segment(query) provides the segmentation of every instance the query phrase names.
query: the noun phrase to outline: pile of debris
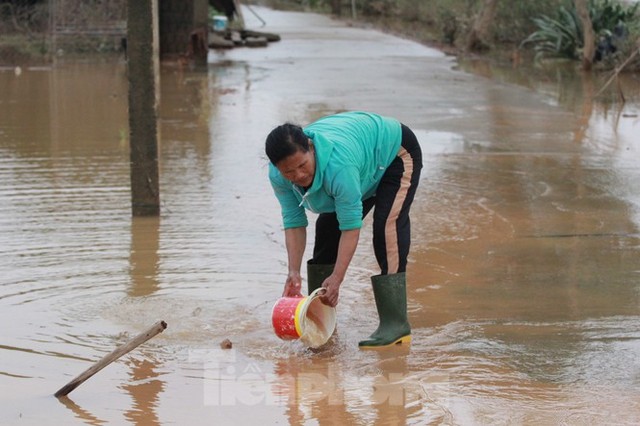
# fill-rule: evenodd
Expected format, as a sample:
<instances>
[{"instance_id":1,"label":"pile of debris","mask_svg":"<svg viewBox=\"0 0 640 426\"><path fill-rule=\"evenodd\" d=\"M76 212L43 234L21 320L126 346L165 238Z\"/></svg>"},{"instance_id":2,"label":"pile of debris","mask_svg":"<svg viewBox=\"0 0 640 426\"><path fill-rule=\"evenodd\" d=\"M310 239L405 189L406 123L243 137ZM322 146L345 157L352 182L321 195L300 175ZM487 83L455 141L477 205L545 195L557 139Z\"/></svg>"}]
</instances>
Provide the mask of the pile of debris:
<instances>
[{"instance_id":1,"label":"pile of debris","mask_svg":"<svg viewBox=\"0 0 640 426\"><path fill-rule=\"evenodd\" d=\"M280 36L276 34L243 29L239 30L227 29L223 30L210 30L208 38L208 47L214 49L228 49L236 47L263 47L267 46L269 42L280 41Z\"/></svg>"},{"instance_id":2,"label":"pile of debris","mask_svg":"<svg viewBox=\"0 0 640 426\"><path fill-rule=\"evenodd\" d=\"M208 44L209 48L218 49L227 49L241 46L250 47L263 47L267 46L269 42L280 41L280 36L276 34L254 31L245 29L244 20L241 9L239 0L209 0L209 5L224 13L224 16L214 16L212 21L208 37ZM250 5L243 5L248 10L265 25L266 23L253 9Z\"/></svg>"}]
</instances>

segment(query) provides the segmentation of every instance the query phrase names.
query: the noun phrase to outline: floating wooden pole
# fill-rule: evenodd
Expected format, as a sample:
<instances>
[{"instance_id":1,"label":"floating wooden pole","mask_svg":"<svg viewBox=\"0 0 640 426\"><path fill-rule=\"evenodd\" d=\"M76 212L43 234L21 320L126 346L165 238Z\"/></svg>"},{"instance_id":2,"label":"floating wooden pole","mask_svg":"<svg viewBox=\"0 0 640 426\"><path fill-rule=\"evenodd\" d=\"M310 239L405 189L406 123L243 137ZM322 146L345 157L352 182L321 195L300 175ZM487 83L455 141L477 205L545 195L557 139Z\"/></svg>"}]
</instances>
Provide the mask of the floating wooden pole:
<instances>
[{"instance_id":1,"label":"floating wooden pole","mask_svg":"<svg viewBox=\"0 0 640 426\"><path fill-rule=\"evenodd\" d=\"M58 398L67 395L89 378L111 363L163 331L168 327L165 321L159 321L146 331L140 334L125 344L115 349L71 381L56 392L54 396Z\"/></svg>"}]
</instances>

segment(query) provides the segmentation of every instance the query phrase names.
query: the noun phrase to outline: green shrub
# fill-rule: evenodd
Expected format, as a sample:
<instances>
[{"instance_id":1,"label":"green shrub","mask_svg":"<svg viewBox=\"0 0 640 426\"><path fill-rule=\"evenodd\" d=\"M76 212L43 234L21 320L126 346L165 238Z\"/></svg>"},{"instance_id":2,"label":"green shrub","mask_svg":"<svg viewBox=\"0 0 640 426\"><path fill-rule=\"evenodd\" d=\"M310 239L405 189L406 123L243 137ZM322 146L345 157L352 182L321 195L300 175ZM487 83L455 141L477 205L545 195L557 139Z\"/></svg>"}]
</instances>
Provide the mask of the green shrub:
<instances>
[{"instance_id":1,"label":"green shrub","mask_svg":"<svg viewBox=\"0 0 640 426\"><path fill-rule=\"evenodd\" d=\"M532 19L538 29L523 41L521 45L533 44L537 56L554 56L575 59L578 57L578 52L582 45L582 36L583 32L581 23L574 8L569 9L563 5L559 9L555 18L544 15Z\"/></svg>"},{"instance_id":2,"label":"green shrub","mask_svg":"<svg viewBox=\"0 0 640 426\"><path fill-rule=\"evenodd\" d=\"M557 11L560 1L556 0L543 0L529 1L525 0L515 1L511 0L507 1L502 0L498 2L496 11L495 24L493 27L494 36L497 42L508 44L517 44L523 39L537 29L531 18L533 16L549 15Z\"/></svg>"},{"instance_id":3,"label":"green shrub","mask_svg":"<svg viewBox=\"0 0 640 426\"><path fill-rule=\"evenodd\" d=\"M532 43L537 57L558 57L576 59L580 57L580 52L583 47L583 28L572 1L567 3L559 9L555 18L545 15L532 19L538 29L531 34L521 43L521 47ZM632 5L623 5L615 0L589 0L589 11L597 43L606 43L611 51L617 50L616 43L622 44L623 38L628 36L637 24L636 16L640 2Z\"/></svg>"}]
</instances>

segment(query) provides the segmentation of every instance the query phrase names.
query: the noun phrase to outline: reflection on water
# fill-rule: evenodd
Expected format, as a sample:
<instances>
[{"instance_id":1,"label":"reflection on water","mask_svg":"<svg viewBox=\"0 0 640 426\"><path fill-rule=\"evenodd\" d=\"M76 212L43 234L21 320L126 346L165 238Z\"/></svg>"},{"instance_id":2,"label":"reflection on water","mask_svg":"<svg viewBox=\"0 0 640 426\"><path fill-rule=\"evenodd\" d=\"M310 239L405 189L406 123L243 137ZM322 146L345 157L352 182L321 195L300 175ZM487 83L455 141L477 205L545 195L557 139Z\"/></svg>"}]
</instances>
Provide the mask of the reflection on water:
<instances>
[{"instance_id":1,"label":"reflection on water","mask_svg":"<svg viewBox=\"0 0 640 426\"><path fill-rule=\"evenodd\" d=\"M403 424L411 417L420 413L421 406L411 393L408 379L407 358L410 352L405 348L379 353L379 358L373 361L372 365L358 367L355 372L345 368L341 361L329 358L322 363L313 360L301 361L299 356L278 360L275 369L276 374L272 392L282 397L282 401L286 408L286 414L290 424L303 424L305 419L314 418L321 424L355 424L376 422L380 424Z\"/></svg>"},{"instance_id":2,"label":"reflection on water","mask_svg":"<svg viewBox=\"0 0 640 426\"><path fill-rule=\"evenodd\" d=\"M155 371L157 367L151 360L147 359L139 360L134 359L129 362L131 370L129 383L121 387L130 394L133 400L133 406L125 412L124 416L131 424L142 425L157 425L161 424L157 414L157 410L158 398L164 387L163 381L158 379L159 373Z\"/></svg>"},{"instance_id":3,"label":"reflection on water","mask_svg":"<svg viewBox=\"0 0 640 426\"><path fill-rule=\"evenodd\" d=\"M160 110L162 216L158 218L132 218L130 212L125 63L120 60L60 63L49 69L25 69L20 76L0 70L0 322L5 325L0 342L0 423L5 424L185 424L609 424L637 424L640 419L640 267L640 191L637 76L623 79L626 104L607 102L616 96L595 97L601 82L596 78L576 78L558 71L551 75L462 64L469 73L452 70L453 60L422 46L316 16L260 10L272 29L285 37L263 50L243 49L211 53L208 71L191 71L167 64L162 68ZM306 122L326 113L359 107L397 116L416 130L425 152L423 178L412 213L413 249L408 274L409 314L414 333L412 346L380 351L359 351L356 343L378 325L368 277L376 272L368 221L354 263L341 292L337 333L324 351L314 351L276 338L270 326L271 307L280 295L286 264L278 209L267 180L262 143L270 128L284 121ZM162 318L169 329L97 374L59 403L51 395L62 385L116 347ZM226 337L234 343L231 350L219 349ZM393 95L380 91L383 82L394 88Z\"/></svg>"},{"instance_id":4,"label":"reflection on water","mask_svg":"<svg viewBox=\"0 0 640 426\"><path fill-rule=\"evenodd\" d=\"M128 293L129 297L142 297L151 295L157 291L159 286L158 278L159 258L159 237L160 217L132 217L131 224L130 275L132 281L130 289Z\"/></svg>"},{"instance_id":5,"label":"reflection on water","mask_svg":"<svg viewBox=\"0 0 640 426\"><path fill-rule=\"evenodd\" d=\"M59 398L60 402L67 408L73 412L76 417L86 424L93 425L102 425L107 424L107 422L99 419L79 406L72 400L68 396L64 396Z\"/></svg>"}]
</instances>

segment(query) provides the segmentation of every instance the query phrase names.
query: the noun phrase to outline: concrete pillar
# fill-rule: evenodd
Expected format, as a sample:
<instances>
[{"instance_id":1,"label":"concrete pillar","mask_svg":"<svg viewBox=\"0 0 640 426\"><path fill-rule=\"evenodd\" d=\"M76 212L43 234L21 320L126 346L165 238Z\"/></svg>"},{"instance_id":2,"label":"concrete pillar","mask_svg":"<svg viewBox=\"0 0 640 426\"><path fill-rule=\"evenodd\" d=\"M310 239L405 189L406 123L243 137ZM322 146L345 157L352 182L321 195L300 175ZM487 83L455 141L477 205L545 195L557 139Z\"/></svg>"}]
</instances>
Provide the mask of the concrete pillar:
<instances>
[{"instance_id":1,"label":"concrete pillar","mask_svg":"<svg viewBox=\"0 0 640 426\"><path fill-rule=\"evenodd\" d=\"M179 57L185 57L202 65L206 64L208 49L208 0L160 0L160 55L163 60L174 60Z\"/></svg>"},{"instance_id":2,"label":"concrete pillar","mask_svg":"<svg viewBox=\"0 0 640 426\"><path fill-rule=\"evenodd\" d=\"M157 120L158 98L157 92L159 79L158 54L158 17L157 0L128 0L127 48L128 54L130 153L132 212L134 216L154 216L160 214L158 140L158 124Z\"/></svg>"}]
</instances>

